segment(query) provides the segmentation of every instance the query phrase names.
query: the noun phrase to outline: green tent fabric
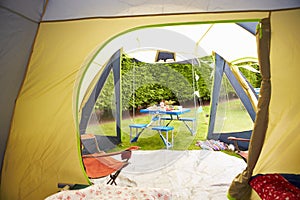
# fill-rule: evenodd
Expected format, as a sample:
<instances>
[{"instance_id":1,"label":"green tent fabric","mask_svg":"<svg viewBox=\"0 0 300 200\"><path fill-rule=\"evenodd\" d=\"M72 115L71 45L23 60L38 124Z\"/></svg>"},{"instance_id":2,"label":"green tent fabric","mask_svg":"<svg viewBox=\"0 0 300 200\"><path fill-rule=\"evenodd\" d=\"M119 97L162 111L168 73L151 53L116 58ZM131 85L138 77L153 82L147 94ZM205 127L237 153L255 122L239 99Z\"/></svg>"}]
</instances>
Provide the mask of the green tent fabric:
<instances>
[{"instance_id":1,"label":"green tent fabric","mask_svg":"<svg viewBox=\"0 0 300 200\"><path fill-rule=\"evenodd\" d=\"M261 97L258 103L258 112L251 144L248 167L241 178L247 181L250 176L262 173L290 173L299 174L300 159L297 155L300 146L299 129L299 106L297 102L300 94L296 86L299 85L299 74L298 59L300 55L300 25L300 1L257 1L246 2L226 1L167 1L163 3L157 0L144 2L117 1L50 1L11 1L5 0L0 2L0 20L1 28L0 37L1 59L0 88L2 92L0 107L0 123L1 199L42 199L56 192L58 183L90 184L85 173L80 155L79 126L81 108L85 95L89 93L93 78L86 81L96 55L102 55L100 66L104 65L119 47L115 46L111 49L107 49L115 39L125 34L142 28L175 25L202 24L222 22L257 21L270 21L270 39L264 40L265 30L263 25L262 36L258 43L260 47L267 45L270 51L263 51L263 55L258 53L262 69L267 69L264 64L266 58L270 63L270 82L267 74L262 87ZM233 185L229 191L231 198L242 199L236 192L237 186ZM271 91L264 87L271 83ZM101 73L101 67L97 72Z\"/></svg>"}]
</instances>

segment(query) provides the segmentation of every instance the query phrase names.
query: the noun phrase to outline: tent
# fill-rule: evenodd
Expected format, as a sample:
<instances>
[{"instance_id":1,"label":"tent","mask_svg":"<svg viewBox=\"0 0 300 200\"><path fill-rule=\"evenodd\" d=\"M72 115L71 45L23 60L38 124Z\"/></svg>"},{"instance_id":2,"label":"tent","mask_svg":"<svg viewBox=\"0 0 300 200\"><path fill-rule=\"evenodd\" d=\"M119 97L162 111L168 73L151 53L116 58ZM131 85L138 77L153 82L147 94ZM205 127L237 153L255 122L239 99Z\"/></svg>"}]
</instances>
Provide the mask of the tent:
<instances>
[{"instance_id":1,"label":"tent","mask_svg":"<svg viewBox=\"0 0 300 200\"><path fill-rule=\"evenodd\" d=\"M250 145L250 152L247 169L234 180L229 192L230 197L240 199L251 191L247 182L252 175L267 173L280 173L299 174L300 159L296 155L299 150L299 123L298 100L300 95L297 87L299 70L297 63L299 55L299 24L300 6L299 1L292 0L275 2L270 0L246 2L226 1L155 1L140 2L122 1L75 1L0 1L1 45L1 113L1 144L0 148L2 169L1 178L1 199L41 199L56 191L57 183L76 183L87 184L88 180L84 171L80 155L79 140L79 125L80 111L86 90L89 86L82 76L91 72L87 69L97 52L104 52L101 57L103 66L118 48L109 50L110 42L127 32L152 26L204 23L257 21L261 24L257 35L258 43L258 58L263 78L257 109L254 129ZM222 56L229 62L224 53Z\"/></svg>"}]
</instances>

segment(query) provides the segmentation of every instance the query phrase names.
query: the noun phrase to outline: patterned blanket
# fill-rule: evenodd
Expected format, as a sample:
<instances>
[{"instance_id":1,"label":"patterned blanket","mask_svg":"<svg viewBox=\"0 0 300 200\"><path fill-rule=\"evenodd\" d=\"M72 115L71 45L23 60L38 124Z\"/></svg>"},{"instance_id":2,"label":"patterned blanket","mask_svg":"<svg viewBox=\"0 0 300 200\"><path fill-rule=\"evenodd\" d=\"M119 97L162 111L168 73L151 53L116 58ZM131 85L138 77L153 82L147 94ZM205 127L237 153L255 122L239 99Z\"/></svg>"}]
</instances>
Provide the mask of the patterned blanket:
<instances>
[{"instance_id":1,"label":"patterned blanket","mask_svg":"<svg viewBox=\"0 0 300 200\"><path fill-rule=\"evenodd\" d=\"M201 148L201 149L208 150L219 151L228 149L228 146L224 143L218 140L208 140L204 141L197 141L196 146L202 147Z\"/></svg>"},{"instance_id":2,"label":"patterned blanket","mask_svg":"<svg viewBox=\"0 0 300 200\"><path fill-rule=\"evenodd\" d=\"M96 184L83 189L77 190L68 190L59 192L48 197L44 200L92 200L90 199L105 200L117 199L128 200L137 200L141 199L148 200L171 200L172 198L170 191L166 189L150 188L125 187L112 185L100 184Z\"/></svg>"}]
</instances>

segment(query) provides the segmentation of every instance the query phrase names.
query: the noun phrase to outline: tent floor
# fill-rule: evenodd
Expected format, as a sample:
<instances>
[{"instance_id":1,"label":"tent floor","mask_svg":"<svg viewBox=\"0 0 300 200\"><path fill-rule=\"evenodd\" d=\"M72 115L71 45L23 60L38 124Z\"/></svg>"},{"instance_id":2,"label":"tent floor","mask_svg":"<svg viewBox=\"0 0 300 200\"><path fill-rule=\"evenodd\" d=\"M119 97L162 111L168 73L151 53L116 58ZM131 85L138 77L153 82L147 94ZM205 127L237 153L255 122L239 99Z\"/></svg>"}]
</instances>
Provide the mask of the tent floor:
<instances>
[{"instance_id":1,"label":"tent floor","mask_svg":"<svg viewBox=\"0 0 300 200\"><path fill-rule=\"evenodd\" d=\"M137 150L139 151L134 151L129 165L123 169L116 181L119 186L150 188L158 188L169 189L172 193L172 199L199 199L203 200L208 199L226 199L227 191L231 183L235 176L243 171L246 167L246 163L241 159L221 152L202 150L181 151L165 150L157 150L145 151ZM100 179L93 179L92 182L101 184L105 183L106 178Z\"/></svg>"}]
</instances>

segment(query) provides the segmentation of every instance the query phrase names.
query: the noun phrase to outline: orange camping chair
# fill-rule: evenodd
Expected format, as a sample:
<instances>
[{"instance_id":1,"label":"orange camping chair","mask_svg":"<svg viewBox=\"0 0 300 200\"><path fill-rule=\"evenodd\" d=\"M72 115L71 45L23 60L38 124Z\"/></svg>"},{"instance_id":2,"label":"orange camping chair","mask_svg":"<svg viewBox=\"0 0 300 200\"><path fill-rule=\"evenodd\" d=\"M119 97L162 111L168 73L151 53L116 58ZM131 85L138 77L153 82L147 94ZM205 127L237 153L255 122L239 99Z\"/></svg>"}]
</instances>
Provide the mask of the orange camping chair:
<instances>
[{"instance_id":1,"label":"orange camping chair","mask_svg":"<svg viewBox=\"0 0 300 200\"><path fill-rule=\"evenodd\" d=\"M92 134L81 134L82 150L82 157L84 166L88 177L91 178L100 178L105 177L109 175L110 177L109 181L106 183L111 185L113 184L117 185L115 181L118 176L123 168L129 164L128 160L130 159L132 154L131 150L136 150L140 147L133 146L126 149L122 151L109 153L100 150L96 137ZM122 156L120 160L113 158L118 155Z\"/></svg>"}]
</instances>

